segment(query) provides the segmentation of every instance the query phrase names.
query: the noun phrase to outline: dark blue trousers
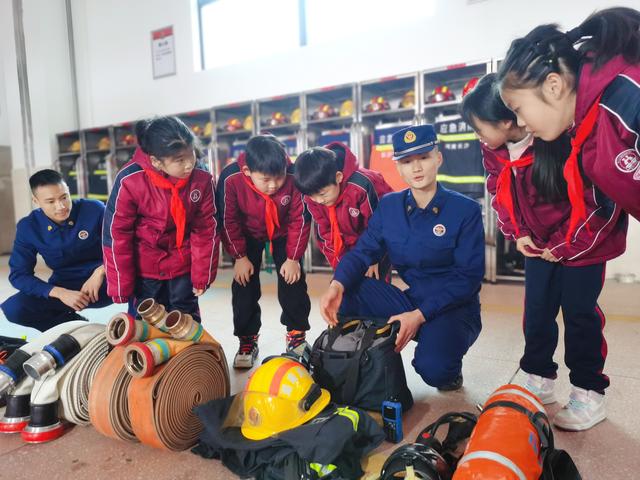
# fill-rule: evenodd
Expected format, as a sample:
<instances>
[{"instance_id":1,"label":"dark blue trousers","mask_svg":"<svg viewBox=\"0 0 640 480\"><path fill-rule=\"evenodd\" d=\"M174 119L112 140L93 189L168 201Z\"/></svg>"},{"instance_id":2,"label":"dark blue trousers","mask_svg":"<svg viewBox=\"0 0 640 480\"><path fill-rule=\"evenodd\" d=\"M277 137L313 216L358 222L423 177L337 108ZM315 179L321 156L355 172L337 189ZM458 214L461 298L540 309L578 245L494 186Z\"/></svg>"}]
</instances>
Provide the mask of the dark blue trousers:
<instances>
[{"instance_id":1,"label":"dark blue trousers","mask_svg":"<svg viewBox=\"0 0 640 480\"><path fill-rule=\"evenodd\" d=\"M72 320L84 319L71 308L56 298L44 298L19 292L8 298L0 307L9 322L44 331L57 325ZM98 301L89 305L87 308L102 308L112 304L111 298L107 295L106 286L106 281L104 281L100 290ZM85 281L80 282L73 282L57 285L61 287L73 290L80 290Z\"/></svg>"},{"instance_id":2,"label":"dark blue trousers","mask_svg":"<svg viewBox=\"0 0 640 480\"><path fill-rule=\"evenodd\" d=\"M431 319L421 326L415 339L417 343L412 364L414 368L427 384L436 387L443 386L454 381L461 372L463 357L477 338L481 330L481 323L479 303L474 301L473 304L465 305L446 311ZM350 316L362 316L387 317L414 310L418 308L407 294L395 286L380 280L364 278L359 285L345 293L340 309L340 314Z\"/></svg>"},{"instance_id":3,"label":"dark blue trousers","mask_svg":"<svg viewBox=\"0 0 640 480\"><path fill-rule=\"evenodd\" d=\"M160 280L144 278L137 278L135 288L135 298L133 302L130 302L129 313L135 317L137 305L146 299L152 298L164 306L167 312L174 310L189 314L200 324L201 319L198 301L198 297L194 296L190 274L186 274L175 278L167 280Z\"/></svg>"},{"instance_id":4,"label":"dark blue trousers","mask_svg":"<svg viewBox=\"0 0 640 480\"><path fill-rule=\"evenodd\" d=\"M605 264L577 267L570 267L536 258L526 258L524 331L525 337L525 351L519 365L525 372L555 379L558 365L552 360L558 341L558 327L556 318L561 308L565 329L565 362L570 371L570 381L574 386L603 393L609 385L609 378L602 373L607 353L607 344L603 334L605 318L597 302L604 283Z\"/></svg>"}]
</instances>

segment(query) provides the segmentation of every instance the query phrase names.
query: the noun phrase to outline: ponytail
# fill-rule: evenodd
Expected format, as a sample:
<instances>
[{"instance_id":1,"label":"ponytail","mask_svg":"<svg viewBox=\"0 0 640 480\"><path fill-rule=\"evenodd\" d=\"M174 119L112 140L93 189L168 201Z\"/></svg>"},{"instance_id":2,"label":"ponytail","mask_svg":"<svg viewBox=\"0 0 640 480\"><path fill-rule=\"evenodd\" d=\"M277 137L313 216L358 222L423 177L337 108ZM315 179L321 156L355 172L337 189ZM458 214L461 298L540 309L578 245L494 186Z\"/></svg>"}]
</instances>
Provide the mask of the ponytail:
<instances>
[{"instance_id":1,"label":"ponytail","mask_svg":"<svg viewBox=\"0 0 640 480\"><path fill-rule=\"evenodd\" d=\"M617 55L622 55L629 64L640 63L640 12L631 8L617 7L597 12L588 17L581 25L564 34L557 24L539 25L524 37L513 41L498 73L502 88L514 89L536 87L540 86L550 73L567 74L575 79L583 62L592 62L596 71Z\"/></svg>"}]
</instances>

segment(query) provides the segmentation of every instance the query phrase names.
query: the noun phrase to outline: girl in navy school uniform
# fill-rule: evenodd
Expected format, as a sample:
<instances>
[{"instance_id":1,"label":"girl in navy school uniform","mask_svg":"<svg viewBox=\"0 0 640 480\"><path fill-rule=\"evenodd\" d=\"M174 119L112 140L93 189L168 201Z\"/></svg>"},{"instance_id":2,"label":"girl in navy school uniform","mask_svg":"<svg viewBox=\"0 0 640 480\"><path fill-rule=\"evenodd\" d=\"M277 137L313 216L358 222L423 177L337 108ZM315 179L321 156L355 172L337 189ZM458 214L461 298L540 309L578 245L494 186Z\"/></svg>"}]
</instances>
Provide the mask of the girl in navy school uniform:
<instances>
[{"instance_id":1,"label":"girl in navy school uniform","mask_svg":"<svg viewBox=\"0 0 640 480\"><path fill-rule=\"evenodd\" d=\"M516 113L519 125L524 127L536 137L550 142L569 130L572 140L573 152L565 165L564 174L569 184L569 198L573 208L568 236L575 231L586 217L585 204L581 201L583 186L580 173L584 173L602 192L636 218L640 220L640 12L630 8L610 8L593 14L576 28L564 34L556 25L540 25L524 37L513 41L499 72L502 97L508 107Z\"/></svg>"},{"instance_id":2,"label":"girl in navy school uniform","mask_svg":"<svg viewBox=\"0 0 640 480\"><path fill-rule=\"evenodd\" d=\"M567 430L581 430L589 428L605 418L604 391L609 384L608 378L602 373L607 350L603 334L604 316L597 303L602 288L606 261L622 254L625 249L627 218L618 206L606 197L590 182L586 182L583 198L587 217L566 242L572 209L562 171L571 148L569 136L562 135L551 143L536 138L523 127L517 125L515 115L501 101L496 74L488 74L464 98L462 106L463 117L474 129L481 139L485 168L488 172L487 185L502 233L516 242L518 249L526 259L524 332L525 350L519 366L528 374L525 386L547 404L555 402L554 387L557 369L553 356L558 340L557 314L562 309L565 328L565 359L573 388L570 401L554 419L556 425Z\"/></svg>"}]
</instances>

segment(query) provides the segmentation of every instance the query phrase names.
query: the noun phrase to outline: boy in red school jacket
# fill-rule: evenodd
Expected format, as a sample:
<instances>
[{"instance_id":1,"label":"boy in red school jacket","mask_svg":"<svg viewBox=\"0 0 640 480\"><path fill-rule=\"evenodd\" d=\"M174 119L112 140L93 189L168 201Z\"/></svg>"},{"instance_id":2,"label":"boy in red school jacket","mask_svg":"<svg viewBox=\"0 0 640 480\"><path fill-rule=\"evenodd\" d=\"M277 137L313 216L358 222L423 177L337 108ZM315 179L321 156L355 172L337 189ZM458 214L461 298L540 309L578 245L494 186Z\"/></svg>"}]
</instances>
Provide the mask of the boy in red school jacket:
<instances>
[{"instance_id":1,"label":"boy in red school jacket","mask_svg":"<svg viewBox=\"0 0 640 480\"><path fill-rule=\"evenodd\" d=\"M117 304L131 301L133 314L139 302L152 297L170 311L175 309L191 315L200 322L200 315L197 298L205 292L216 276L219 251L213 178L209 173L196 166L195 138L189 128L176 117L161 117L137 122L136 133L139 145L132 159L118 173L107 203L103 227L103 254L109 294Z\"/></svg>"},{"instance_id":2,"label":"boy in red school jacket","mask_svg":"<svg viewBox=\"0 0 640 480\"><path fill-rule=\"evenodd\" d=\"M334 270L342 256L354 247L362 232L366 229L369 219L377 207L379 200L392 190L380 173L359 167L357 158L345 144L334 142L324 147L314 147L302 153L296 160L295 177L296 186L305 195L304 200L316 224L318 246ZM388 261L381 268L377 265L372 265L367 273L367 277L385 278L389 269Z\"/></svg>"},{"instance_id":3,"label":"boy in red school jacket","mask_svg":"<svg viewBox=\"0 0 640 480\"><path fill-rule=\"evenodd\" d=\"M261 310L258 302L261 295L259 274L263 251L267 245L273 256L278 278L278 299L282 308L281 323L287 327L287 349L299 353L306 347L305 332L310 328L308 320L310 304L304 272L301 263L309 238L311 218L303 203L302 194L294 187L293 168L282 144L272 135L259 135L250 139L245 153L221 172L216 196L219 213L221 237L224 247L234 260L234 279L232 283L232 299L234 327L234 335L239 336L240 346L234 360L234 368L252 368L258 354L258 336L261 325Z\"/></svg>"}]
</instances>

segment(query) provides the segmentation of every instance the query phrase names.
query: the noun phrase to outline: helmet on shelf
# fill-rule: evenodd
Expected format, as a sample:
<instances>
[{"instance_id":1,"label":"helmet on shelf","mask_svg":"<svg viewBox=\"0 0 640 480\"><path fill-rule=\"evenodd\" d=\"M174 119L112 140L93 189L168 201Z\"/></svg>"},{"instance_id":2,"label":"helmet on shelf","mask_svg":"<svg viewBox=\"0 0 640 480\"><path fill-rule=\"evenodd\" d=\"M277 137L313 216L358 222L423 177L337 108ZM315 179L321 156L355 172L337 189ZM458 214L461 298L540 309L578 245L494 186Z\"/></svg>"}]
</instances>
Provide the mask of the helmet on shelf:
<instances>
[{"instance_id":1,"label":"helmet on shelf","mask_svg":"<svg viewBox=\"0 0 640 480\"><path fill-rule=\"evenodd\" d=\"M336 110L329 104L326 103L319 106L314 112L311 119L317 120L324 119L336 116Z\"/></svg>"},{"instance_id":2,"label":"helmet on shelf","mask_svg":"<svg viewBox=\"0 0 640 480\"><path fill-rule=\"evenodd\" d=\"M291 123L297 124L300 123L301 119L301 110L300 108L296 108L292 111L291 116Z\"/></svg>"},{"instance_id":3,"label":"helmet on shelf","mask_svg":"<svg viewBox=\"0 0 640 480\"><path fill-rule=\"evenodd\" d=\"M339 111L339 116L342 117L346 117L353 116L354 110L354 106L353 101L349 99L350 100L345 100L341 105Z\"/></svg>"},{"instance_id":4,"label":"helmet on shelf","mask_svg":"<svg viewBox=\"0 0 640 480\"><path fill-rule=\"evenodd\" d=\"M253 130L253 116L251 115L247 115L244 120L243 123L243 129L245 130L249 130L249 131Z\"/></svg>"},{"instance_id":5,"label":"helmet on shelf","mask_svg":"<svg viewBox=\"0 0 640 480\"><path fill-rule=\"evenodd\" d=\"M240 118L234 117L227 120L224 127L224 130L228 132L233 132L244 129L243 128L243 122L239 119Z\"/></svg>"},{"instance_id":6,"label":"helmet on shelf","mask_svg":"<svg viewBox=\"0 0 640 480\"><path fill-rule=\"evenodd\" d=\"M428 98L428 103L432 104L435 103L439 103L448 101L455 100L455 94L451 91L449 87L445 85L440 85L435 88L432 93Z\"/></svg>"},{"instance_id":7,"label":"helmet on shelf","mask_svg":"<svg viewBox=\"0 0 640 480\"><path fill-rule=\"evenodd\" d=\"M365 112L369 113L374 112L382 111L390 109L390 105L383 96L374 96L370 101L365 107Z\"/></svg>"},{"instance_id":8,"label":"helmet on shelf","mask_svg":"<svg viewBox=\"0 0 640 480\"><path fill-rule=\"evenodd\" d=\"M72 153L80 152L81 148L81 145L80 140L76 140L72 142L68 149L68 152L74 152Z\"/></svg>"},{"instance_id":9,"label":"helmet on shelf","mask_svg":"<svg viewBox=\"0 0 640 480\"><path fill-rule=\"evenodd\" d=\"M400 103L400 107L403 108L411 108L415 106L415 92L413 89L408 91L404 94Z\"/></svg>"},{"instance_id":10,"label":"helmet on shelf","mask_svg":"<svg viewBox=\"0 0 640 480\"><path fill-rule=\"evenodd\" d=\"M267 125L272 126L276 126L286 124L290 121L289 120L288 118L284 113L280 112L274 112L271 116L267 121Z\"/></svg>"},{"instance_id":11,"label":"helmet on shelf","mask_svg":"<svg viewBox=\"0 0 640 480\"><path fill-rule=\"evenodd\" d=\"M474 89L477 84L479 80L479 78L478 77L474 77L465 83L465 84L462 91L462 97L464 98L470 91Z\"/></svg>"}]
</instances>

